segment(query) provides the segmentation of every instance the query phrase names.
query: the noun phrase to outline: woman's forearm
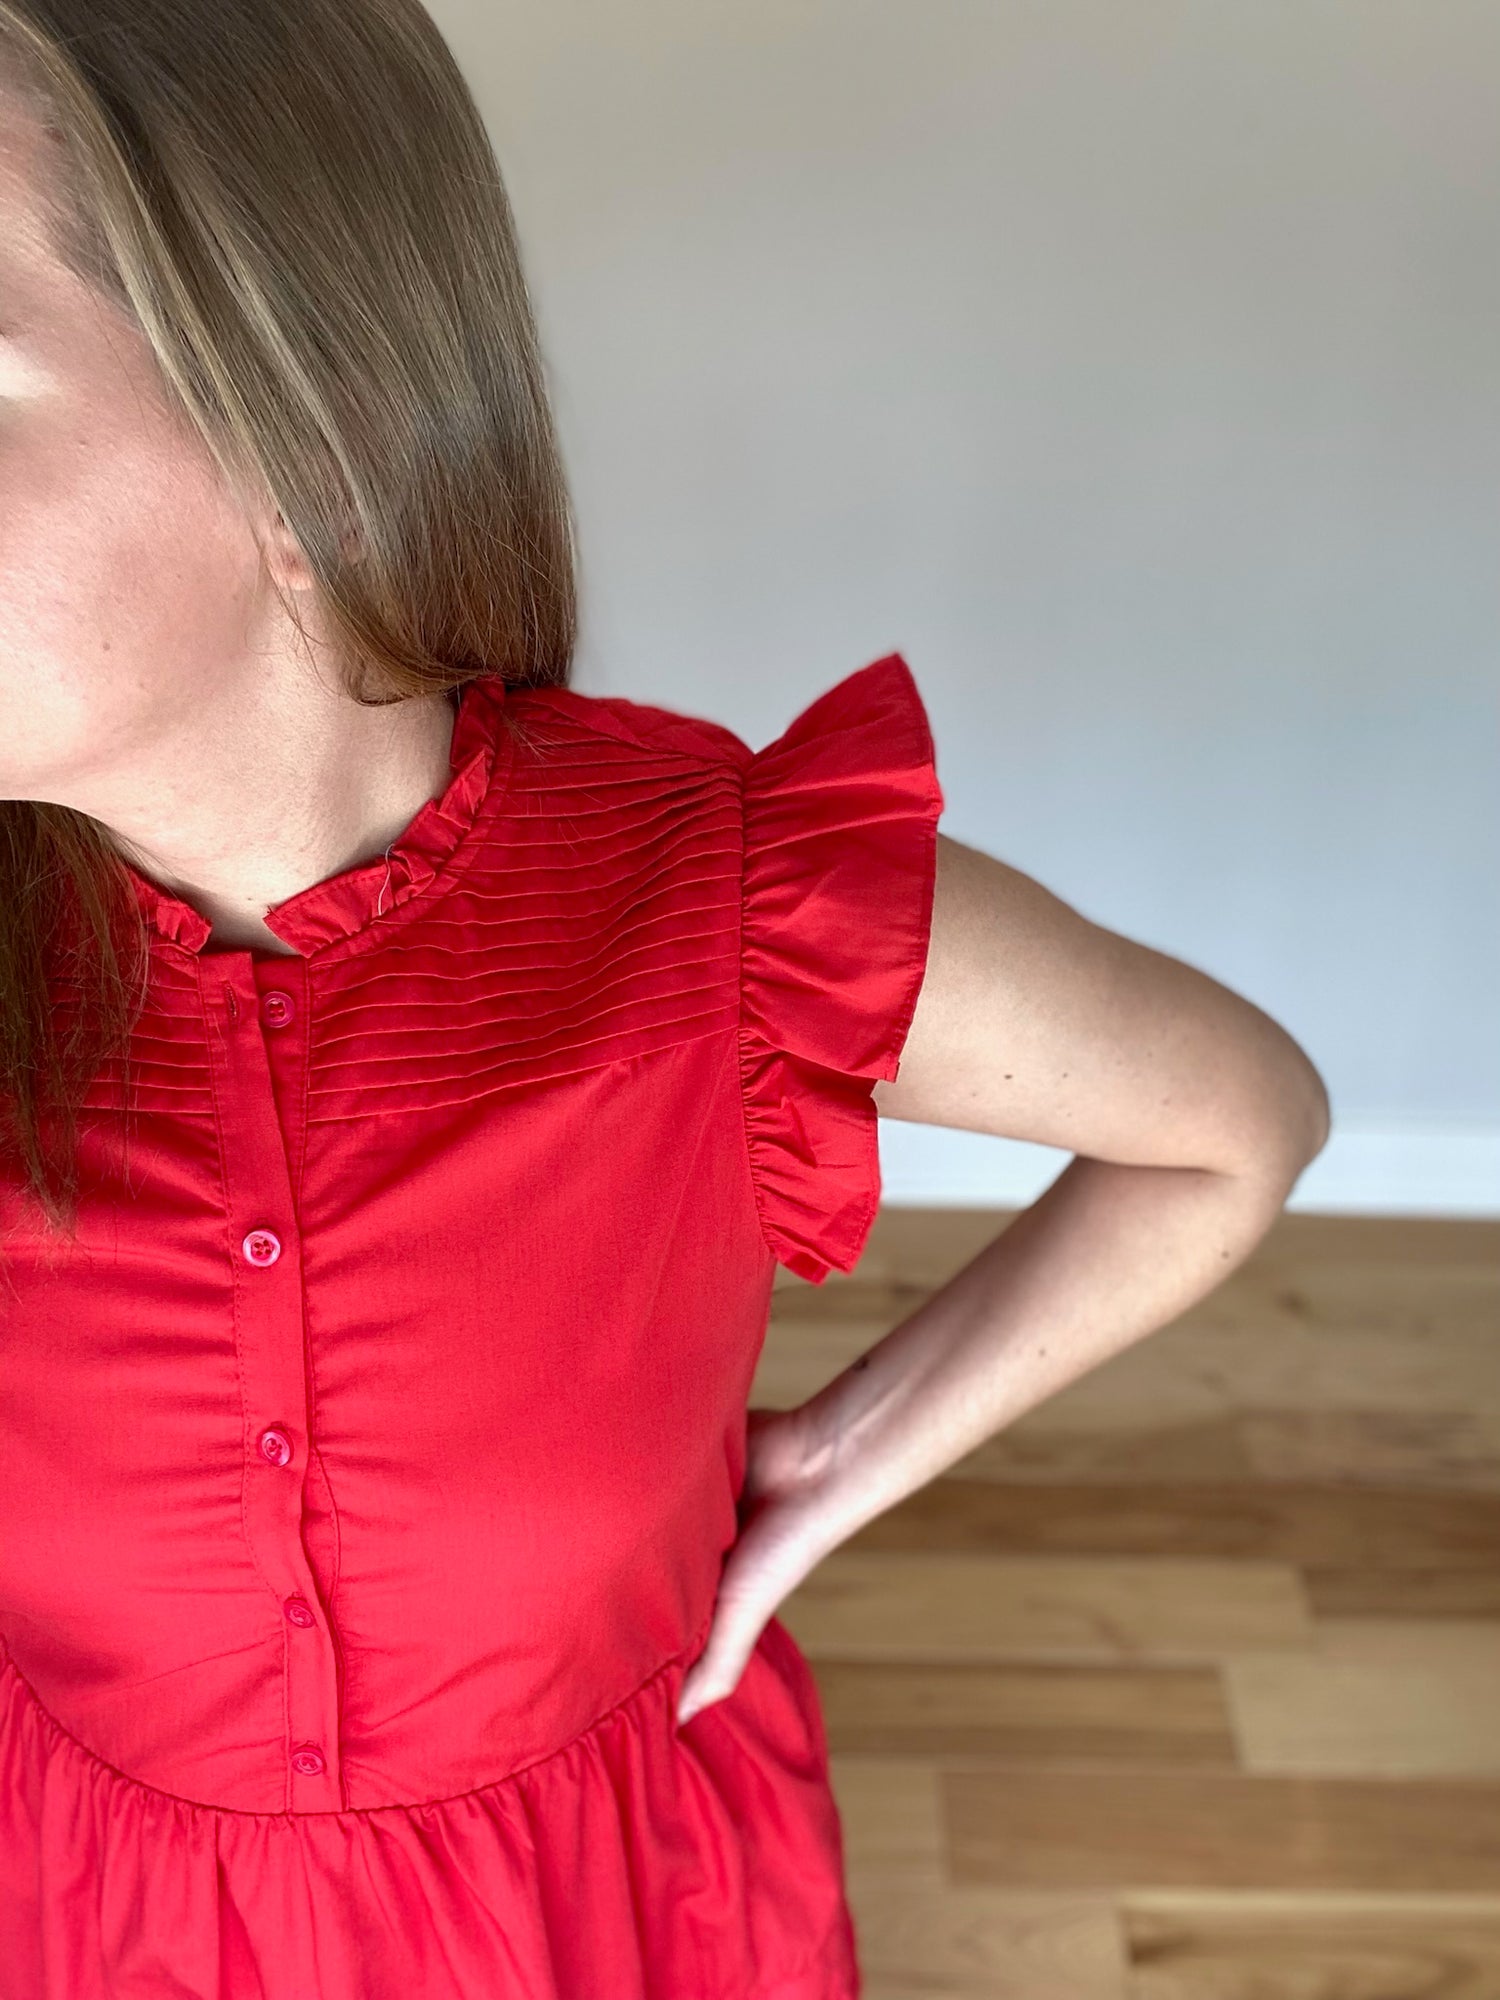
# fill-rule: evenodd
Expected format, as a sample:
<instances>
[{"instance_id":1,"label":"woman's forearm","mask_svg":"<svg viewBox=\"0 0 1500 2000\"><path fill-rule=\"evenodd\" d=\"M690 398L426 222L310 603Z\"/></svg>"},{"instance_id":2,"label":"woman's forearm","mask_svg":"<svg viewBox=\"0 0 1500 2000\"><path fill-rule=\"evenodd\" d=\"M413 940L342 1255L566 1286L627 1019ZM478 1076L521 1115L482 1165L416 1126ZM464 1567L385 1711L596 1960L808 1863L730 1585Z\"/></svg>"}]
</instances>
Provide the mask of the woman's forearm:
<instances>
[{"instance_id":1,"label":"woman's forearm","mask_svg":"<svg viewBox=\"0 0 1500 2000\"><path fill-rule=\"evenodd\" d=\"M805 1477L831 1550L862 1525L936 1477L1000 1429L1207 1296L1250 1253L1276 1219L1306 1159L1235 1175L1197 1169L1144 1167L1076 1157L1042 1196L949 1282L800 1409L806 1429Z\"/></svg>"}]
</instances>

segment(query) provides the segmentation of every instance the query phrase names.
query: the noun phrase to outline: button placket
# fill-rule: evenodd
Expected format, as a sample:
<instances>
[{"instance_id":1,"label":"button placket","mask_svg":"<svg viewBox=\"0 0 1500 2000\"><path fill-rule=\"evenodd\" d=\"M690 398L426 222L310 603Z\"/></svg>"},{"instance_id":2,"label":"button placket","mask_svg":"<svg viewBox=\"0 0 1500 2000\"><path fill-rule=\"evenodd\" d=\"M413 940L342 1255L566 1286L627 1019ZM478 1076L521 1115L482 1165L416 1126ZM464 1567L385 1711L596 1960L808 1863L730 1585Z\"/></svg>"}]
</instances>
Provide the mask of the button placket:
<instances>
[{"instance_id":1,"label":"button placket","mask_svg":"<svg viewBox=\"0 0 1500 2000\"><path fill-rule=\"evenodd\" d=\"M275 1597L270 1608L285 1635L287 1810L336 1811L343 1806L339 1753L338 1676L332 1632L315 1607L321 1599L301 1532L311 1436L300 1245L283 1117L298 1100L296 1079L305 1054L295 1027L305 1020L301 961L289 962L280 985L260 995L250 954L227 953L198 958L201 977L221 984L220 1004L212 1012L222 1029L210 1039L232 1254L235 1331L243 1389L246 1444L243 1517L258 1571Z\"/></svg>"}]
</instances>

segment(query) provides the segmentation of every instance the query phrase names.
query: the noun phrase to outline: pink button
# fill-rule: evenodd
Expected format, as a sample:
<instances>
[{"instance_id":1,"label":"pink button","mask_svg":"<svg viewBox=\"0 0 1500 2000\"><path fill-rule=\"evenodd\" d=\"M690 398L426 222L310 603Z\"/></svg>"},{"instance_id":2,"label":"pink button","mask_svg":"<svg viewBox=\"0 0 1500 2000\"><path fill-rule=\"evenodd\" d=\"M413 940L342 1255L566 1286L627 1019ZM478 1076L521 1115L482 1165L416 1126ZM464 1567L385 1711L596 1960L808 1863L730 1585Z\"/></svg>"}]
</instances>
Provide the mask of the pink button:
<instances>
[{"instance_id":1,"label":"pink button","mask_svg":"<svg viewBox=\"0 0 1500 2000\"><path fill-rule=\"evenodd\" d=\"M279 1238L271 1231L264 1229L250 1231L243 1239L242 1250L246 1260L253 1265L262 1267L272 1265L281 1255L281 1244Z\"/></svg>"},{"instance_id":2,"label":"pink button","mask_svg":"<svg viewBox=\"0 0 1500 2000\"><path fill-rule=\"evenodd\" d=\"M296 1747L291 1754L291 1763L294 1770L301 1775L315 1776L321 1774L325 1768L325 1760L322 1753L315 1745L304 1744Z\"/></svg>"},{"instance_id":3,"label":"pink button","mask_svg":"<svg viewBox=\"0 0 1500 2000\"><path fill-rule=\"evenodd\" d=\"M260 1435L259 1446L264 1458L271 1463L284 1466L292 1456L292 1443L281 1429L269 1428Z\"/></svg>"},{"instance_id":4,"label":"pink button","mask_svg":"<svg viewBox=\"0 0 1500 2000\"><path fill-rule=\"evenodd\" d=\"M306 1628L314 1626L316 1622L315 1614L305 1599L300 1596L294 1596L285 1601L284 1608L285 1615L290 1622L297 1626Z\"/></svg>"},{"instance_id":5,"label":"pink button","mask_svg":"<svg viewBox=\"0 0 1500 2000\"><path fill-rule=\"evenodd\" d=\"M263 996L261 1006L262 1016L267 1025L277 1029L288 1025L294 1017L295 1005L291 995L281 990L269 990Z\"/></svg>"}]
</instances>

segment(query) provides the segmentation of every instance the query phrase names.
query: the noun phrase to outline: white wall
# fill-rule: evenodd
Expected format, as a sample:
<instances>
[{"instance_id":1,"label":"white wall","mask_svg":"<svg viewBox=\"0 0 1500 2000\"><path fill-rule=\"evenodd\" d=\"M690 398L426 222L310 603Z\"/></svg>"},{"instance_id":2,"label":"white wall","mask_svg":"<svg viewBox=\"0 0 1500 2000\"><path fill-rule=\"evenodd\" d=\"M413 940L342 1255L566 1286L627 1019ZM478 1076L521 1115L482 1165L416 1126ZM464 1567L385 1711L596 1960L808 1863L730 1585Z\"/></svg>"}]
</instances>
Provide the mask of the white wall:
<instances>
[{"instance_id":1,"label":"white wall","mask_svg":"<svg viewBox=\"0 0 1500 2000\"><path fill-rule=\"evenodd\" d=\"M484 106L516 207L582 528L585 627L577 683L714 717L762 744L823 687L893 647L910 661L933 717L949 832L1028 871L1094 919L1195 963L1269 1009L1303 1042L1330 1082L1338 1133L1293 1196L1294 1208L1500 1212L1500 718L1495 664L1500 636L1500 7L1492 0L922 0L638 0L633 6L434 0L433 9ZM1066 1155L887 1121L882 1130L888 1200L1030 1200Z\"/></svg>"}]
</instances>

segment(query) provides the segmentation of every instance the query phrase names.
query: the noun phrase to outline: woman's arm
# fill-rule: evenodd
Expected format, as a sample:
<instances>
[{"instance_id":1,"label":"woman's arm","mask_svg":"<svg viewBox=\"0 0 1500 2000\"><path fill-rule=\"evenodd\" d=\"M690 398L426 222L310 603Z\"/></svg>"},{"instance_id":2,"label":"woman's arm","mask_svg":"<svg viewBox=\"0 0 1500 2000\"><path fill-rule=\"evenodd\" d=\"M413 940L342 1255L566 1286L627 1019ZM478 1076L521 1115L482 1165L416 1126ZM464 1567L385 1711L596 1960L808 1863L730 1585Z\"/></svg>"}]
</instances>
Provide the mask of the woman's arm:
<instances>
[{"instance_id":1,"label":"woman's arm","mask_svg":"<svg viewBox=\"0 0 1500 2000\"><path fill-rule=\"evenodd\" d=\"M940 836L927 970L895 1080L873 1086L877 1109L892 1117L1062 1146L1075 1155L1048 1190L913 1314L797 1410L750 1410L740 1536L726 1558L709 1638L681 1687L678 1721L731 1693L773 1611L838 1544L1048 1397L1204 1298L1255 1248L1328 1135L1328 1094L1307 1056L1269 1015L1190 966L1097 925L1005 863Z\"/></svg>"},{"instance_id":2,"label":"woman's arm","mask_svg":"<svg viewBox=\"0 0 1500 2000\"><path fill-rule=\"evenodd\" d=\"M928 968L896 1080L875 1085L875 1102L885 1117L979 1130L1067 1149L1075 1156L1041 1197L919 1309L804 1406L803 1477L825 1494L829 1531L839 1539L945 1469L1003 1426L1198 1302L1250 1254L1329 1135L1329 1105L1322 1079L1300 1046L1257 1006L1185 963L1093 924L1039 884L997 860L941 836Z\"/></svg>"},{"instance_id":3,"label":"woman's arm","mask_svg":"<svg viewBox=\"0 0 1500 2000\"><path fill-rule=\"evenodd\" d=\"M1327 1091L1303 1049L1261 1009L1189 965L1093 924L1036 882L992 857L941 836L927 970L895 1080L874 1086L878 1110L897 1119L978 1130L1066 1149L1075 1156L1041 1197L923 1305L798 1410L752 1413L742 1532L725 1565L713 1630L682 1691L681 1719L731 1691L774 1608L838 1544L1040 1402L1177 1316L1214 1289L1259 1243L1330 1130Z\"/></svg>"}]
</instances>

